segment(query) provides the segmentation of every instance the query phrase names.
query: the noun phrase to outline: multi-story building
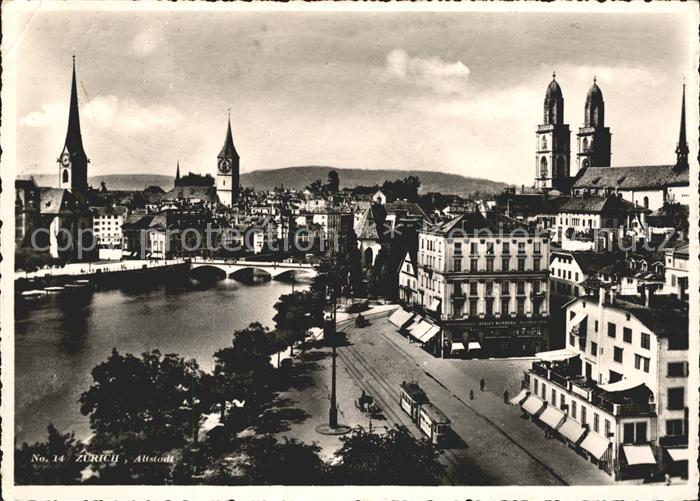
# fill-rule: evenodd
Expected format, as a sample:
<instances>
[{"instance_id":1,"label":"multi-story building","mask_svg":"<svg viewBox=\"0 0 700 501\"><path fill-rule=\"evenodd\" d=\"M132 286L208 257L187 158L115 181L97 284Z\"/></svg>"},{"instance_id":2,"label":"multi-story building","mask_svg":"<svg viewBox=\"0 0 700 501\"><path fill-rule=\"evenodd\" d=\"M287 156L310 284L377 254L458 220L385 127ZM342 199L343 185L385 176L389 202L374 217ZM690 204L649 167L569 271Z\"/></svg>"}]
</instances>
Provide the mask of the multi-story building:
<instances>
[{"instance_id":1,"label":"multi-story building","mask_svg":"<svg viewBox=\"0 0 700 501\"><path fill-rule=\"evenodd\" d=\"M676 245L665 250L665 258L664 289L665 293L676 295L680 300L688 300L689 262L689 245L687 241L679 241Z\"/></svg>"},{"instance_id":2,"label":"multi-story building","mask_svg":"<svg viewBox=\"0 0 700 501\"><path fill-rule=\"evenodd\" d=\"M40 226L40 208L41 196L40 191L33 178L28 179L19 179L15 180L15 244L17 248L31 246L31 240L33 231Z\"/></svg>"},{"instance_id":3,"label":"multi-story building","mask_svg":"<svg viewBox=\"0 0 700 501\"><path fill-rule=\"evenodd\" d=\"M122 258L122 241L123 237L122 226L126 219L128 212L127 207L115 206L108 206L106 207L98 207L93 209L93 233L96 240L99 259L118 260Z\"/></svg>"},{"instance_id":4,"label":"multi-story building","mask_svg":"<svg viewBox=\"0 0 700 501\"><path fill-rule=\"evenodd\" d=\"M448 222L419 232L416 268L416 302L425 315L441 329L440 341L421 340L424 344L428 341L434 343L428 348L436 355L448 356L455 350L465 347L468 351L488 356L502 356L532 354L548 346L549 294L547 281L548 273L549 238L513 220L494 215L488 219L478 212L464 214Z\"/></svg>"},{"instance_id":5,"label":"multi-story building","mask_svg":"<svg viewBox=\"0 0 700 501\"><path fill-rule=\"evenodd\" d=\"M688 418L688 306L671 296L655 296L651 290L641 297L616 297L614 289L606 290L601 288L596 296L578 297L566 307L566 349L536 354L539 358L525 374L524 384L529 394L521 404L524 410L551 432L558 434L575 449L616 477L647 477L661 471L687 468Z\"/></svg>"}]
</instances>

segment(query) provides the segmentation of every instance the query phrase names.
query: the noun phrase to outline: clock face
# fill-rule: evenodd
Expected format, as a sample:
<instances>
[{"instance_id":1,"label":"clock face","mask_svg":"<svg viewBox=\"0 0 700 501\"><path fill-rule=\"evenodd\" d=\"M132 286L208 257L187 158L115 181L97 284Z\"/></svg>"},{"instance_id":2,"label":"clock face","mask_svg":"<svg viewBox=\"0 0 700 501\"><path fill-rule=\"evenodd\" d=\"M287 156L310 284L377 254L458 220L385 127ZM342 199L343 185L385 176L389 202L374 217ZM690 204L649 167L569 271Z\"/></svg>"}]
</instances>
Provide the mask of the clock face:
<instances>
[{"instance_id":1,"label":"clock face","mask_svg":"<svg viewBox=\"0 0 700 501\"><path fill-rule=\"evenodd\" d=\"M69 165L70 163L70 157L68 153L63 153L60 158L60 162L64 167Z\"/></svg>"},{"instance_id":2,"label":"clock face","mask_svg":"<svg viewBox=\"0 0 700 501\"><path fill-rule=\"evenodd\" d=\"M219 160L219 171L223 173L227 173L230 172L232 164L231 159L226 158L222 158L220 159Z\"/></svg>"}]
</instances>

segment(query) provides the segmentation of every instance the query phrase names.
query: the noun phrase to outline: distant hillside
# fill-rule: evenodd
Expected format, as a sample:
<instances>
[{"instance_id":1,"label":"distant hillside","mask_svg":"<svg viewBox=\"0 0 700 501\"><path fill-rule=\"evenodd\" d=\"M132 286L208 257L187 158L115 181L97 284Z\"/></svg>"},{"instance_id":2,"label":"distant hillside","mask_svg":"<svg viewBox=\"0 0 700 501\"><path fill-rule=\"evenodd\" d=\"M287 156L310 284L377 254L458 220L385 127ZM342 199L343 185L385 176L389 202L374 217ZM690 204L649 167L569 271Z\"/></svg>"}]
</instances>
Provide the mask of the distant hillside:
<instances>
[{"instance_id":1,"label":"distant hillside","mask_svg":"<svg viewBox=\"0 0 700 501\"><path fill-rule=\"evenodd\" d=\"M440 192L444 194L452 194L467 195L476 191L483 192L500 192L509 184L478 178L472 178L459 175L430 171L405 171L382 169L375 170L338 168L327 166L298 166L278 169L266 170L258 170L242 174L241 183L245 186L252 186L260 190L268 190L281 185L287 188L303 189L317 179L321 179L325 183L329 170L338 171L341 188L361 185L370 186L375 184L380 185L386 180L395 180L411 175L417 176L421 181L421 193L434 192Z\"/></svg>"},{"instance_id":2,"label":"distant hillside","mask_svg":"<svg viewBox=\"0 0 700 501\"><path fill-rule=\"evenodd\" d=\"M252 171L241 175L241 184L246 187L253 187L258 190L269 190L281 185L287 188L303 189L317 179L321 179L325 184L329 170L338 171L341 188L345 187L381 185L385 180L395 180L410 175L418 176L421 181L420 193L437 192L448 194L468 195L477 191L495 193L500 192L509 184L483 179L431 171L405 171L382 169L375 170L338 168L327 166L297 166L277 169ZM150 174L110 174L101 176L89 176L89 184L97 189L103 179L110 190L142 190L147 186L155 185L167 190L173 186L174 178L169 176ZM52 174L33 175L39 186L57 186L57 176Z\"/></svg>"}]
</instances>

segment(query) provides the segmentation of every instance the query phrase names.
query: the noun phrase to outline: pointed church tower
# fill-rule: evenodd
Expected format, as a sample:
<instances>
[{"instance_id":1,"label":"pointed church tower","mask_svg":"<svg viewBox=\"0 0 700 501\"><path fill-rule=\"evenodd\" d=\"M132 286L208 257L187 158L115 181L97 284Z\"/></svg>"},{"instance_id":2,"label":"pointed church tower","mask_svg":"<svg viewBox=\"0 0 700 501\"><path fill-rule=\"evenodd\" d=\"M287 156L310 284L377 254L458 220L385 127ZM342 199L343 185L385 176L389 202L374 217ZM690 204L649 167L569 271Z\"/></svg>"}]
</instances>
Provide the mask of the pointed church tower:
<instances>
[{"instance_id":1,"label":"pointed church tower","mask_svg":"<svg viewBox=\"0 0 700 501\"><path fill-rule=\"evenodd\" d=\"M588 92L585 105L584 118L584 126L580 128L577 135L578 145L577 159L579 172L589 166L598 167L610 166L611 160L611 136L610 129L604 125L604 117L605 107L602 92L598 86L594 76L593 83Z\"/></svg>"},{"instance_id":2,"label":"pointed church tower","mask_svg":"<svg viewBox=\"0 0 700 501\"><path fill-rule=\"evenodd\" d=\"M678 170L688 169L689 165L688 161L689 149L686 137L685 112L685 84L683 85L682 102L681 119L679 135L679 139L677 144L676 153L677 157L676 166Z\"/></svg>"},{"instance_id":3,"label":"pointed church tower","mask_svg":"<svg viewBox=\"0 0 700 501\"><path fill-rule=\"evenodd\" d=\"M176 170L176 174L174 184L175 187L179 186L180 182L180 173L179 160L178 158Z\"/></svg>"},{"instance_id":4,"label":"pointed church tower","mask_svg":"<svg viewBox=\"0 0 700 501\"><path fill-rule=\"evenodd\" d=\"M240 177L239 168L240 158L235 148L232 137L229 110L228 126L224 145L218 156L218 166L216 180L217 193L220 201L226 206L231 207L238 201L240 188Z\"/></svg>"},{"instance_id":5,"label":"pointed church tower","mask_svg":"<svg viewBox=\"0 0 700 501\"><path fill-rule=\"evenodd\" d=\"M568 191L570 166L570 132L568 124L564 124L564 101L561 89L553 72L553 79L548 86L544 102L544 123L538 126L536 133L536 164L535 187L541 189L557 189L561 191Z\"/></svg>"},{"instance_id":6,"label":"pointed church tower","mask_svg":"<svg viewBox=\"0 0 700 501\"><path fill-rule=\"evenodd\" d=\"M71 93L69 109L68 127L64 146L58 159L59 167L59 187L75 191L81 191L83 192L87 190L87 165L89 161L83 147L80 124L75 65L75 57L73 54L73 67Z\"/></svg>"}]
</instances>

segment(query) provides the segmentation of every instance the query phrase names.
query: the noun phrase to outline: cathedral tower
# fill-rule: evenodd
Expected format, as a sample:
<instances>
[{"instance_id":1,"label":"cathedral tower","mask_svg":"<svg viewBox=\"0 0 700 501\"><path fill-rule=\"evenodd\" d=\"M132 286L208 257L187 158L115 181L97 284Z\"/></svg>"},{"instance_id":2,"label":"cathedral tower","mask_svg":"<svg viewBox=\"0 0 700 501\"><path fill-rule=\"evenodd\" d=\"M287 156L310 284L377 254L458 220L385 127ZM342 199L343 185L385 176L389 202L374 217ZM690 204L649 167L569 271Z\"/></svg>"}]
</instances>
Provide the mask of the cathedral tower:
<instances>
[{"instance_id":1,"label":"cathedral tower","mask_svg":"<svg viewBox=\"0 0 700 501\"><path fill-rule=\"evenodd\" d=\"M677 144L676 153L677 157L676 168L680 170L689 168L688 157L689 153L689 149L686 137L685 112L685 83L683 87L682 103L680 128L679 133L679 140Z\"/></svg>"},{"instance_id":2,"label":"cathedral tower","mask_svg":"<svg viewBox=\"0 0 700 501\"><path fill-rule=\"evenodd\" d=\"M240 186L240 179L239 166L240 158L236 150L233 142L229 115L227 132L224 145L218 156L218 164L216 180L217 192L220 202L229 207L233 206L238 201Z\"/></svg>"},{"instance_id":3,"label":"cathedral tower","mask_svg":"<svg viewBox=\"0 0 700 501\"><path fill-rule=\"evenodd\" d=\"M539 125L536 132L536 164L535 187L541 189L557 189L561 191L568 191L570 164L570 132L568 124L564 124L564 101L561 89L553 73L553 79L548 86L544 102L544 119L543 124Z\"/></svg>"},{"instance_id":4,"label":"cathedral tower","mask_svg":"<svg viewBox=\"0 0 700 501\"><path fill-rule=\"evenodd\" d=\"M89 161L83 147L80 124L77 91L75 64L75 56L73 56L73 68L71 93L69 109L68 126L65 142L61 153L57 161L59 170L59 187L73 191L85 192L87 189L87 165Z\"/></svg>"},{"instance_id":5,"label":"cathedral tower","mask_svg":"<svg viewBox=\"0 0 700 501\"><path fill-rule=\"evenodd\" d=\"M578 147L577 159L579 172L589 166L598 167L610 166L611 160L611 134L609 128L604 125L604 102L602 92L596 83L596 79L594 76L593 83L588 92L585 105L584 126L580 128L577 135Z\"/></svg>"}]
</instances>

